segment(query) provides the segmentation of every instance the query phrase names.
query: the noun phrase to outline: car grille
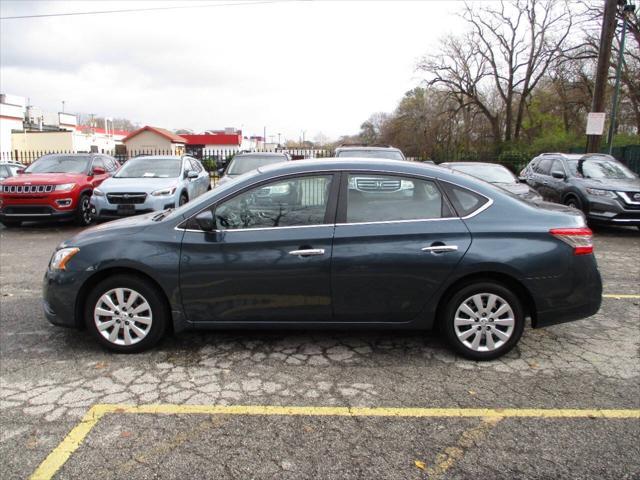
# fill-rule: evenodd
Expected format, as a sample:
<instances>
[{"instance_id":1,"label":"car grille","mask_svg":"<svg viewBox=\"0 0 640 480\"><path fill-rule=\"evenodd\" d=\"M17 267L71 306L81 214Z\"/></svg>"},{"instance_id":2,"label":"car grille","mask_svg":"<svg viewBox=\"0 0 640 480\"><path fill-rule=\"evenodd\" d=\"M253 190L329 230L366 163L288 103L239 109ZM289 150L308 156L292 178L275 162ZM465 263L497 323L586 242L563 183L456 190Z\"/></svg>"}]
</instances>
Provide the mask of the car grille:
<instances>
[{"instance_id":1,"label":"car grille","mask_svg":"<svg viewBox=\"0 0 640 480\"><path fill-rule=\"evenodd\" d=\"M401 184L400 180L382 180L366 178L357 178L356 183L357 189L366 192L390 192L400 190Z\"/></svg>"},{"instance_id":2,"label":"car grille","mask_svg":"<svg viewBox=\"0 0 640 480\"><path fill-rule=\"evenodd\" d=\"M53 191L55 187L54 185L5 185L1 187L4 193L30 194L35 193L49 193Z\"/></svg>"},{"instance_id":3,"label":"car grille","mask_svg":"<svg viewBox=\"0 0 640 480\"><path fill-rule=\"evenodd\" d=\"M114 204L141 204L145 202L147 195L146 193L108 193L107 196L109 203Z\"/></svg>"},{"instance_id":4,"label":"car grille","mask_svg":"<svg viewBox=\"0 0 640 480\"><path fill-rule=\"evenodd\" d=\"M634 191L621 191L623 192L618 192L619 196L621 196L626 204L632 208L635 206L640 206L640 198L636 199L635 197L636 195L640 195L640 192Z\"/></svg>"},{"instance_id":5,"label":"car grille","mask_svg":"<svg viewBox=\"0 0 640 480\"><path fill-rule=\"evenodd\" d=\"M9 215L51 215L53 212L53 208L46 206L23 206L21 205L15 206L7 206L3 209L3 213Z\"/></svg>"}]
</instances>

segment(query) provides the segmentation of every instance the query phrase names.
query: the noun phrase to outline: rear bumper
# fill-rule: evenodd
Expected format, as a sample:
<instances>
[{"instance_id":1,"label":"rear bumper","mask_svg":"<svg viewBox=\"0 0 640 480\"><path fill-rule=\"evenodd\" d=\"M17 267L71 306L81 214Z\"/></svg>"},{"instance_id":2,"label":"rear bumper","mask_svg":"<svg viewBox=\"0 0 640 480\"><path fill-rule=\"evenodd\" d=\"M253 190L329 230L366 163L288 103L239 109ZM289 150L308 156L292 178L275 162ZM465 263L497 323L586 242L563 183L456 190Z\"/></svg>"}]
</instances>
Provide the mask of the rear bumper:
<instances>
[{"instance_id":1,"label":"rear bumper","mask_svg":"<svg viewBox=\"0 0 640 480\"><path fill-rule=\"evenodd\" d=\"M527 283L536 305L536 314L533 319L533 328L544 327L590 317L598 312L602 301L602 283L594 255L574 256L572 265L567 274L555 278L529 279Z\"/></svg>"}]
</instances>

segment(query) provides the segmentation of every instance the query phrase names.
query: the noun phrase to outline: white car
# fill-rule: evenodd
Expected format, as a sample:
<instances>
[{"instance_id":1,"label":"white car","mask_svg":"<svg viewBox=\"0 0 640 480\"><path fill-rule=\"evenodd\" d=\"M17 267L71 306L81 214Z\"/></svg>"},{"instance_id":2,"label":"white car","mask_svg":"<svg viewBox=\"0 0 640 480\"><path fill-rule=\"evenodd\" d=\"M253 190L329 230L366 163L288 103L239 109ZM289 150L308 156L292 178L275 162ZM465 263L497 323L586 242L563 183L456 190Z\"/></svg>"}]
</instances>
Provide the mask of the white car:
<instances>
[{"instance_id":1,"label":"white car","mask_svg":"<svg viewBox=\"0 0 640 480\"><path fill-rule=\"evenodd\" d=\"M96 220L106 220L174 208L184 204L211 189L209 174L197 159L185 156L144 156L129 160L110 178L104 181L99 188L94 189L91 202Z\"/></svg>"}]
</instances>

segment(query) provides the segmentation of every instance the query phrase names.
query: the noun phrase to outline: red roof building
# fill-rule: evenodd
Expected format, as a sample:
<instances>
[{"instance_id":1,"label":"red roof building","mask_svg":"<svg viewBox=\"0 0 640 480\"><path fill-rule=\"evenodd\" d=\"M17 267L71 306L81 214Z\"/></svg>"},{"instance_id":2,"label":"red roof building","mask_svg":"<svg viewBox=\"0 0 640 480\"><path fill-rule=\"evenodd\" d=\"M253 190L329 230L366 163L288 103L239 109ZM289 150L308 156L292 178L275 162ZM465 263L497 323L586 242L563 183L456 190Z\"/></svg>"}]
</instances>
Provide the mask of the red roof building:
<instances>
[{"instance_id":1,"label":"red roof building","mask_svg":"<svg viewBox=\"0 0 640 480\"><path fill-rule=\"evenodd\" d=\"M224 133L219 133L194 134L184 134L180 136L185 139L187 146L200 147L207 149L226 148L239 148L242 143L242 136L241 132L232 134Z\"/></svg>"}]
</instances>

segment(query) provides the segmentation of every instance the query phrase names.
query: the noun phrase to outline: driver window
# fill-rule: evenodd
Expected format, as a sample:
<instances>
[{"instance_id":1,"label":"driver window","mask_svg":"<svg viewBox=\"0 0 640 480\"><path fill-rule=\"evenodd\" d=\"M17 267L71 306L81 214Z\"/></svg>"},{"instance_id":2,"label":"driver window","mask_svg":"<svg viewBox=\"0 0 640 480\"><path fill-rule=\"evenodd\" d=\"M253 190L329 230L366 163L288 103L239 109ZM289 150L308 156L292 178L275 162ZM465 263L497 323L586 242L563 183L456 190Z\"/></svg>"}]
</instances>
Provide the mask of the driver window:
<instances>
[{"instance_id":1,"label":"driver window","mask_svg":"<svg viewBox=\"0 0 640 480\"><path fill-rule=\"evenodd\" d=\"M92 168L101 168L106 171L107 171L105 164L102 158L98 157L95 157L93 161Z\"/></svg>"},{"instance_id":2,"label":"driver window","mask_svg":"<svg viewBox=\"0 0 640 480\"><path fill-rule=\"evenodd\" d=\"M218 205L215 210L216 226L217 230L234 230L252 228L266 228L325 224L325 216L332 177L332 175L320 175L300 177L268 183L238 195Z\"/></svg>"}]
</instances>

